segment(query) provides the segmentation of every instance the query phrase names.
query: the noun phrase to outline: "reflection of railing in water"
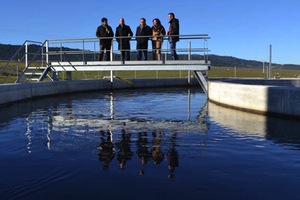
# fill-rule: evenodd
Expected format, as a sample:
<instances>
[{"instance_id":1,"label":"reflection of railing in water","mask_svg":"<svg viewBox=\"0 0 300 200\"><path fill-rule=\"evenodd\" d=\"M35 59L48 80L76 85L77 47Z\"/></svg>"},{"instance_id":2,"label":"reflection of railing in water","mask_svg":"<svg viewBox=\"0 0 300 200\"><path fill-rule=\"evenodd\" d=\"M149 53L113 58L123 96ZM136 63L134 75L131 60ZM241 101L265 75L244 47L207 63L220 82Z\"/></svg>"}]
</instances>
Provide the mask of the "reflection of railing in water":
<instances>
[{"instance_id":1,"label":"reflection of railing in water","mask_svg":"<svg viewBox=\"0 0 300 200\"><path fill-rule=\"evenodd\" d=\"M59 151L80 149L80 145L84 142L93 144L98 143L98 149L95 144L94 150L97 151L99 161L103 162L103 169L109 169L111 161L117 162L120 169L124 169L132 158L141 160L140 171L141 175L147 173L147 169L143 167L146 163L157 165L167 163L169 171L169 178L173 178L175 169L178 167L180 153L177 148L177 135L189 133L200 134L199 148L206 145L201 143L206 134L207 128L204 126L199 126L198 116L196 121L187 120L179 121L150 121L135 119L119 120L115 119L115 100L114 93L109 93L109 95L105 95L107 110L107 115L105 120L81 119L79 113L72 109L73 103L68 101L65 104L65 109L62 110L60 105L55 106L49 109L37 111L33 111L27 119L28 133L35 133L35 131L41 131L40 137L43 137L45 147L49 150L54 151ZM36 146L36 142L37 138L33 136L33 140L29 138L28 142L29 146ZM190 96L192 92L186 92ZM31 148L33 153L36 150ZM189 109L192 109L190 104Z\"/></svg>"},{"instance_id":2,"label":"reflection of railing in water","mask_svg":"<svg viewBox=\"0 0 300 200\"><path fill-rule=\"evenodd\" d=\"M57 113L56 109L50 111L44 116L37 111L32 112L27 118L27 130L26 134L28 138L35 127L47 133L47 148L51 150L51 134L53 131L66 133L71 132L78 134L86 134L89 132L97 132L100 130L109 130L112 132L122 130L129 132L133 130L145 131L154 130L162 130L167 129L174 132L191 133L205 133L209 130L209 125L206 119L207 113L207 108L206 103L201 109L196 121L191 121L191 111L192 107L191 102L191 97L192 93L190 89L187 89L187 97L188 107L187 114L188 112L187 120L180 121L176 120L174 121L170 120L164 121L150 121L140 118L115 119L115 99L113 91L104 98L107 98L109 110L106 117L102 118L82 118L73 113L71 103L67 105L67 111ZM33 142L29 140L28 143Z\"/></svg>"}]
</instances>

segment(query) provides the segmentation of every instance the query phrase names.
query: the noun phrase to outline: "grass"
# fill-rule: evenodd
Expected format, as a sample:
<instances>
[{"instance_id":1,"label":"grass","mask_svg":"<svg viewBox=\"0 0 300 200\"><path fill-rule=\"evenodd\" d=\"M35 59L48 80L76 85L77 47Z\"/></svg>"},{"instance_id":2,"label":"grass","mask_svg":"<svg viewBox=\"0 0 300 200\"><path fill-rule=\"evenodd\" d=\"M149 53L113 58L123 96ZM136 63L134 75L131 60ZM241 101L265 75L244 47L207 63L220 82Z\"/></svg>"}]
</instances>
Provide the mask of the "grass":
<instances>
[{"instance_id":1,"label":"grass","mask_svg":"<svg viewBox=\"0 0 300 200\"><path fill-rule=\"evenodd\" d=\"M267 78L267 73L260 68L238 67L240 68L228 67L212 67L208 72L208 78L230 78L234 77L241 78ZM115 71L114 75L125 79L130 78L183 78L188 76L188 71ZM9 65L8 69L0 74L0 83L14 83L17 78L17 75L21 74L24 68L24 63L20 63L14 62ZM75 80L98 79L101 79L105 76L110 76L110 72L98 71L100 72L72 72L72 79ZM296 78L300 77L300 70L272 69L272 78ZM66 73L63 72L58 75L61 80L66 80ZM4 61L0 61L0 69L7 63ZM33 66L38 63L32 63ZM7 74L12 74L8 77Z\"/></svg>"},{"instance_id":2,"label":"grass","mask_svg":"<svg viewBox=\"0 0 300 200\"><path fill-rule=\"evenodd\" d=\"M208 77L213 78L229 77L246 78L267 78L267 72L266 68L263 72L262 68L250 68L244 67L244 68L224 67L212 67L212 68L208 73ZM272 73L271 77L274 78L298 78L300 74L300 70L294 70L276 69L272 69Z\"/></svg>"}]
</instances>

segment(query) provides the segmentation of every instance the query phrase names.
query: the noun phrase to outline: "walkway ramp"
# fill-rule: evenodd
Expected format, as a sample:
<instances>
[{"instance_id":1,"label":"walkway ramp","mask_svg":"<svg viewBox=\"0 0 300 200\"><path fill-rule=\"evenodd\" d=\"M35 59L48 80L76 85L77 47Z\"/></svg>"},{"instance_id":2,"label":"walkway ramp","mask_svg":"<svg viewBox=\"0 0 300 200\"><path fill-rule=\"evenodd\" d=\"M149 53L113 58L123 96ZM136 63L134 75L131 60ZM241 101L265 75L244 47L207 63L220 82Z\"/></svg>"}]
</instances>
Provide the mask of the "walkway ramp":
<instances>
[{"instance_id":1,"label":"walkway ramp","mask_svg":"<svg viewBox=\"0 0 300 200\"><path fill-rule=\"evenodd\" d=\"M210 61L202 60L167 60L165 61L123 61L125 62L119 61L98 61L76 62L51 62L50 65L51 71L56 72L69 72L69 77L73 77L70 73L77 71L112 71L110 72L117 71L143 71L143 70L147 71L152 70L156 71L167 70L167 71L180 70L193 71L201 87L206 94L207 90L207 84L206 71L210 69Z\"/></svg>"},{"instance_id":2,"label":"walkway ramp","mask_svg":"<svg viewBox=\"0 0 300 200\"><path fill-rule=\"evenodd\" d=\"M58 72L67 71L71 72L76 71L114 71L147 70L192 70L190 71L208 70L211 63L204 60L179 60L173 61L169 60L167 61L127 61L123 62L119 61L101 61L103 62L98 61L76 62L50 62L50 66L52 70Z\"/></svg>"}]
</instances>

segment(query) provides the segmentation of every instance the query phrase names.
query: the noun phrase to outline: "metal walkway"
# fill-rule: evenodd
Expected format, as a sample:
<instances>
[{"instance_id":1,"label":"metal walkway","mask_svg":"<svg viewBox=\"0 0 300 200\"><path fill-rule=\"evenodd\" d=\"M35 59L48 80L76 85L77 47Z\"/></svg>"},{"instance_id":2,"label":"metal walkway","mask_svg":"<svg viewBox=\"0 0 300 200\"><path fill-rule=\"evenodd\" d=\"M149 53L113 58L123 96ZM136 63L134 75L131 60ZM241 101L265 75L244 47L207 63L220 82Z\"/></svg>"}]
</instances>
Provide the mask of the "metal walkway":
<instances>
[{"instance_id":1,"label":"metal walkway","mask_svg":"<svg viewBox=\"0 0 300 200\"><path fill-rule=\"evenodd\" d=\"M123 62L117 61L110 61L102 62L98 61L78 62L51 62L50 66L53 72L67 72L68 80L71 80L72 75L71 72L78 71L108 71L112 72L111 75L111 82L113 82L113 71L136 71L151 70L155 71L166 70L170 71L175 70L181 70L194 71L197 79L201 87L206 94L207 90L207 82L206 71L210 69L210 62L203 60L177 60L175 61L127 61Z\"/></svg>"},{"instance_id":2,"label":"metal walkway","mask_svg":"<svg viewBox=\"0 0 300 200\"><path fill-rule=\"evenodd\" d=\"M189 71L189 80L192 76L190 72L194 72L195 76L198 80L205 93L207 90L207 80L206 73L210 68L210 62L207 57L208 50L207 45L207 40L210 39L207 34L198 34L196 35L180 35L180 41L177 45L177 53L180 57L180 60L171 60L170 51L168 46L168 42L163 42L163 46L161 50L163 60L160 61L156 60L138 61L132 56L131 61L120 61L120 52L117 48L116 38L113 38L112 47L111 51L105 53L110 53L111 61L98 61L99 51L99 38L60 39L52 40L47 40L43 42L26 41L20 49L9 62L15 60L15 57L25 50L23 58L25 63L24 71L17 78L16 83L29 82L38 82L46 79L52 81L59 81L60 73L66 73L66 80L72 80L72 72L105 71L109 71L111 76L111 83L113 79L114 72L121 71ZM136 37L131 37L131 49L135 49ZM30 42L34 44L33 47L38 47L36 52L30 52L31 45ZM8 65L7 63L0 71L5 71ZM136 55L136 50L130 50L132 55ZM156 49L151 49L149 44L149 53ZM195 47L191 48L192 41ZM17 65L21 61L18 59ZM186 46L184 49L181 45ZM166 36L163 40L167 40Z\"/></svg>"}]
</instances>

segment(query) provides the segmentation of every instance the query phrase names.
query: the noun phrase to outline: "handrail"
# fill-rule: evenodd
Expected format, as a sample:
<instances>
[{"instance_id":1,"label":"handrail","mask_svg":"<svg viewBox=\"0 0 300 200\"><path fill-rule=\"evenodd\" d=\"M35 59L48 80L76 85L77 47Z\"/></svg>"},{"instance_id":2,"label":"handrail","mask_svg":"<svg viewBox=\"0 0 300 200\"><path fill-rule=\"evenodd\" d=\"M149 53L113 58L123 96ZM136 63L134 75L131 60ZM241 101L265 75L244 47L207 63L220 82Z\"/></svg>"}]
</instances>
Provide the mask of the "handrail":
<instances>
[{"instance_id":1,"label":"handrail","mask_svg":"<svg viewBox=\"0 0 300 200\"><path fill-rule=\"evenodd\" d=\"M20 82L23 78L24 73L25 73L28 68L37 57L42 52L43 55L43 48L45 48L45 45L46 41L42 42L44 43L40 42L38 43L42 45L41 46L38 50L38 51L34 53L32 57L29 61L28 63L28 60L25 61L26 65L22 73L17 79L15 82L16 83ZM28 52L25 52L25 54L28 54ZM41 60L42 63L45 60ZM32 74L31 76L28 78L32 78ZM34 41L29 41L32 42Z\"/></svg>"},{"instance_id":2,"label":"handrail","mask_svg":"<svg viewBox=\"0 0 300 200\"><path fill-rule=\"evenodd\" d=\"M0 69L0 73L2 73L9 64L14 60L15 60L15 58L25 46L26 44L26 43L30 42L32 43L43 44L42 42L38 42L34 41L26 40L19 48L11 57L4 67Z\"/></svg>"},{"instance_id":3,"label":"handrail","mask_svg":"<svg viewBox=\"0 0 300 200\"><path fill-rule=\"evenodd\" d=\"M15 58L24 47L26 43L26 40L13 55L3 68L0 69L0 73L2 73L7 67Z\"/></svg>"},{"instance_id":4,"label":"handrail","mask_svg":"<svg viewBox=\"0 0 300 200\"><path fill-rule=\"evenodd\" d=\"M99 41L99 39L117 39L128 38L132 39L141 38L152 38L152 35L148 36L122 36L114 37L116 36L111 37L107 37L89 38L64 38L52 39L46 40L53 44L54 43L61 43L61 41L79 41L83 41L83 40L87 42ZM165 40L166 40L170 37L178 37L181 39L211 39L208 34L185 34L183 35L169 35L159 36L161 37ZM188 37L190 38L187 38Z\"/></svg>"},{"instance_id":5,"label":"handrail","mask_svg":"<svg viewBox=\"0 0 300 200\"><path fill-rule=\"evenodd\" d=\"M117 55L123 50L116 50L116 46L114 49L114 45L117 45L117 39L130 39L130 43L136 43L137 38L148 38L151 42L152 35L147 36L126 36L110 37L88 38L72 38L54 39L48 40L49 50L47 53L48 56L56 56L60 55L60 61L65 60L67 55L73 55L77 54L83 58L81 60L85 61L86 60L85 56L90 55L90 56L94 55L99 54L99 46L98 46L99 40L106 39L112 39L111 55ZM163 41L167 41L169 37L178 36L180 40L177 45L176 49L178 53L186 52L187 54L203 52L205 57L209 50L206 44L197 44L197 46L191 48L189 44L187 48L182 48L182 44L181 41L186 40L201 40L206 43L211 38L206 34L186 34L184 35L173 35L167 36L169 35L161 36ZM163 42L162 48L160 49L162 54L164 53L166 59L167 54L170 50L167 42ZM157 49L153 49L151 43L148 49L138 49L141 50L146 50L149 52ZM137 49L131 47L128 51L132 53L136 53ZM52 51L50 47L59 48L57 44L61 45L60 46L60 50ZM71 47L67 47L71 45L77 45L78 48ZM89 46L94 43L94 47ZM203 45L203 47L199 47L199 45ZM64 48L70 48L68 49L62 49Z\"/></svg>"},{"instance_id":6,"label":"handrail","mask_svg":"<svg viewBox=\"0 0 300 200\"><path fill-rule=\"evenodd\" d=\"M44 62L48 68L51 61L68 61L79 61L98 60L99 52L99 39L112 39L112 46L111 51L105 52L111 54L111 58L112 60L119 57L122 50L119 50L114 48L118 39L129 38L131 45L135 43L138 38L148 38L151 42L152 35L148 36L127 36L111 37L89 38L67 38L46 40L43 42L39 42L30 40L26 40L13 55L7 63L0 70L0 74L5 72L6 76L5 81L12 75L15 70L17 71L17 82L22 81L22 77L31 64L35 61ZM211 38L206 34L187 34L185 35L179 35L161 36L163 43L161 50L162 55L162 59L166 60L170 58L168 42L163 42L168 40L169 37L178 36L180 39L176 49L180 55L184 55L184 59L201 59L208 60L206 53L210 51L207 46L207 41ZM24 62L25 60L25 69L20 76L18 75L19 63ZM37 44L38 48L35 52L31 52L27 49L33 44L27 44L29 43ZM130 59L134 60L137 49L132 46L128 51L135 56ZM156 49L150 44L148 49L138 49L141 50L147 50L148 53ZM19 57L17 63L13 66L9 65L21 54L22 55L21 60ZM188 41L188 48L183 48L184 40ZM196 45L193 44L193 48L191 48L191 40L196 41ZM203 57L192 57L192 53L202 56ZM198 54L203 52L203 55ZM204 43L200 42L198 41L204 41ZM54 51L53 48L57 48ZM73 58L77 59L72 60ZM186 54L182 53L186 52Z\"/></svg>"}]
</instances>

